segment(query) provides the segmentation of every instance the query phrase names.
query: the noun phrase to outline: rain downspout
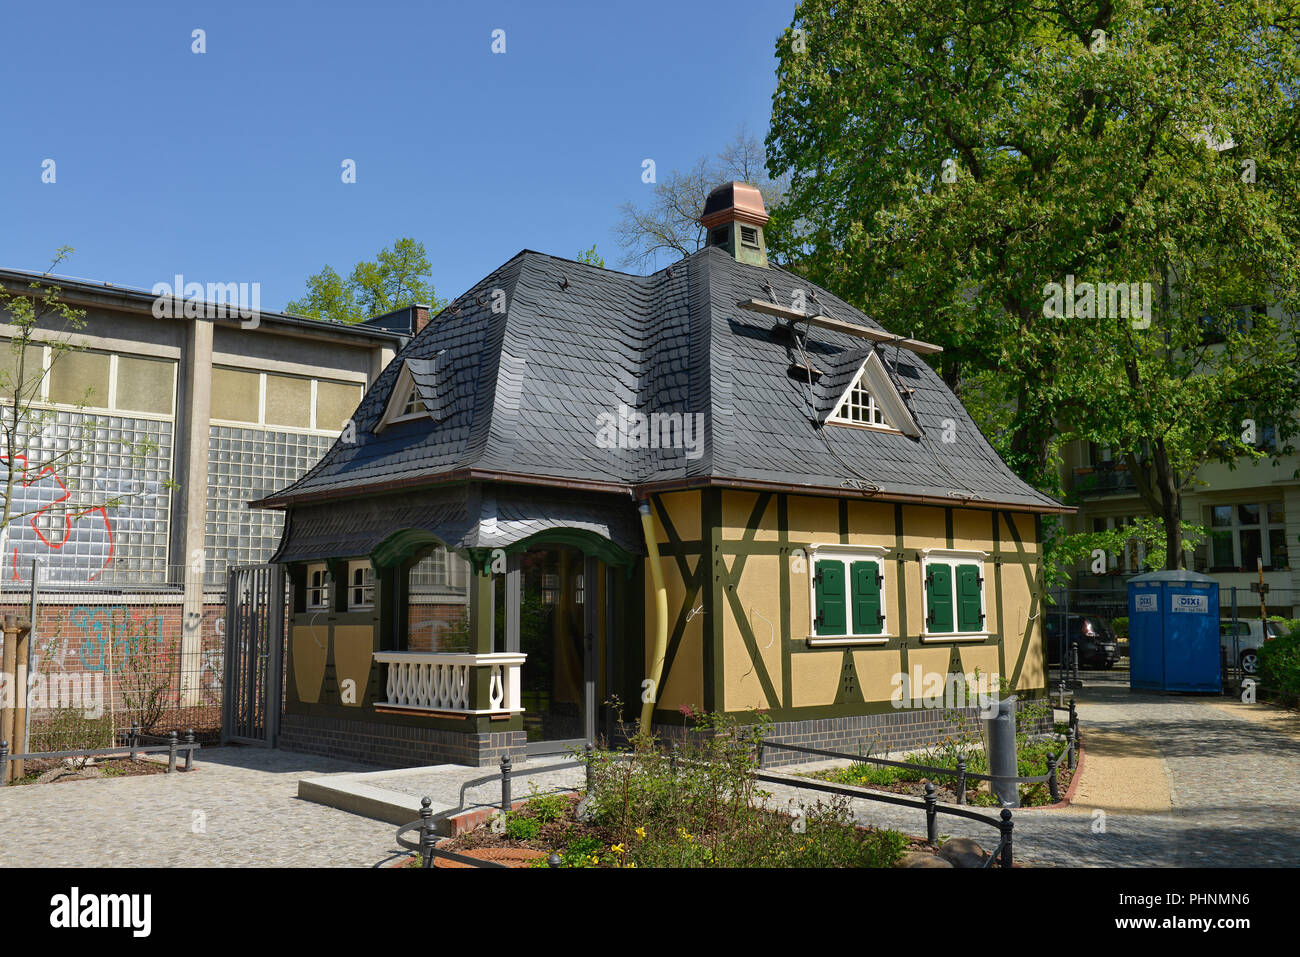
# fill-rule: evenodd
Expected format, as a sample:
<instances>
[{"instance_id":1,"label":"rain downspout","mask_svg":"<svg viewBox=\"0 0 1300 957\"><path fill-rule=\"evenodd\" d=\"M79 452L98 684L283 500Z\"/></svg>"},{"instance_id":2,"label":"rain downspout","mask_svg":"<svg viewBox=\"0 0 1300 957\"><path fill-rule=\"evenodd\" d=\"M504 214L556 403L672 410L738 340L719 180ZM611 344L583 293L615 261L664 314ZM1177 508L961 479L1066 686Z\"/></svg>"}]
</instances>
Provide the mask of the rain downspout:
<instances>
[{"instance_id":1,"label":"rain downspout","mask_svg":"<svg viewBox=\"0 0 1300 957\"><path fill-rule=\"evenodd\" d=\"M648 499L643 499L638 503L655 593L655 640L651 663L648 689L643 684L643 703L640 721L640 732L649 734L654 706L659 696L663 665L666 656L668 637L667 610L667 595L655 533Z\"/></svg>"}]
</instances>

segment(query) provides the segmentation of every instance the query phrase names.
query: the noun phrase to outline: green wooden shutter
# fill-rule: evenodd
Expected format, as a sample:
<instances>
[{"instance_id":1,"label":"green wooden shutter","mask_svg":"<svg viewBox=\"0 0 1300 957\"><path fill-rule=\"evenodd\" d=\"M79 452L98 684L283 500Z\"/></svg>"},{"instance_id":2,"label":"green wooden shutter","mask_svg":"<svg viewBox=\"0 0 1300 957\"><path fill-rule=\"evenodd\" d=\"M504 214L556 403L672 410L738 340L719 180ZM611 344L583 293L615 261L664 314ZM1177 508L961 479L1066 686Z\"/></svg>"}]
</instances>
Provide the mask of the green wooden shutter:
<instances>
[{"instance_id":1,"label":"green wooden shutter","mask_svg":"<svg viewBox=\"0 0 1300 957\"><path fill-rule=\"evenodd\" d=\"M928 630L932 633L948 633L954 631L954 620L952 574L951 566L944 564L934 563L929 565L926 580L928 614L927 621Z\"/></svg>"},{"instance_id":2,"label":"green wooden shutter","mask_svg":"<svg viewBox=\"0 0 1300 957\"><path fill-rule=\"evenodd\" d=\"M852 605L853 609L853 633L860 635L880 634L882 630L880 582L879 564L874 561L858 561L851 564Z\"/></svg>"},{"instance_id":3,"label":"green wooden shutter","mask_svg":"<svg viewBox=\"0 0 1300 957\"><path fill-rule=\"evenodd\" d=\"M818 635L842 635L846 633L847 621L847 609L844 568L843 562L836 560L824 560L816 562L816 611L815 628Z\"/></svg>"},{"instance_id":4,"label":"green wooden shutter","mask_svg":"<svg viewBox=\"0 0 1300 957\"><path fill-rule=\"evenodd\" d=\"M967 564L957 566L957 592L958 632L975 632L983 630L982 600L982 582L979 566Z\"/></svg>"}]
</instances>

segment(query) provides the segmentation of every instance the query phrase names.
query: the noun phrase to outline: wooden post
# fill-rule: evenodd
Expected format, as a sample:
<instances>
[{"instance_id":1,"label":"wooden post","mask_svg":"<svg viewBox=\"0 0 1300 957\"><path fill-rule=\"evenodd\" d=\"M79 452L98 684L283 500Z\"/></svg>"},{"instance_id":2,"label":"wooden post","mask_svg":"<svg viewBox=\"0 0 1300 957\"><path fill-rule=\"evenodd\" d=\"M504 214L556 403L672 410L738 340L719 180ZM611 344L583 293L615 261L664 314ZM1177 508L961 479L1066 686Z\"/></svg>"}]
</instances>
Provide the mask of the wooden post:
<instances>
[{"instance_id":1,"label":"wooden post","mask_svg":"<svg viewBox=\"0 0 1300 957\"><path fill-rule=\"evenodd\" d=\"M0 739L9 742L11 752L22 753L14 733L14 723L15 703L19 693L17 686L16 665L17 654L16 643L16 632L13 628L13 616L5 616L3 623L3 656L0 674ZM12 778L12 762L6 765L6 777L3 783L8 784Z\"/></svg>"},{"instance_id":2,"label":"wooden post","mask_svg":"<svg viewBox=\"0 0 1300 957\"><path fill-rule=\"evenodd\" d=\"M22 754L29 752L29 743L27 739L27 724L28 672L30 657L30 623L20 623L10 633L16 648L16 662L14 690L14 701L13 734L9 741L14 743L14 753ZM12 762L10 774L13 780L19 780L25 773L25 760L19 759Z\"/></svg>"}]
</instances>

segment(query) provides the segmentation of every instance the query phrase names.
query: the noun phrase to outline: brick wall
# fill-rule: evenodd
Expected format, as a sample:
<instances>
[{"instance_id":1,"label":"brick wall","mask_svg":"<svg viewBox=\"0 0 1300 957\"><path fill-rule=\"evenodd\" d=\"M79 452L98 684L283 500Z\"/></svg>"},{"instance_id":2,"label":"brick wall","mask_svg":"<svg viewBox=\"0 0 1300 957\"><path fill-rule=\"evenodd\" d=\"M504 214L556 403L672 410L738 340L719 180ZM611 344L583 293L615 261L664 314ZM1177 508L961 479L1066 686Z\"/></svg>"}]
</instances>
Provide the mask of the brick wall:
<instances>
[{"instance_id":1,"label":"brick wall","mask_svg":"<svg viewBox=\"0 0 1300 957\"><path fill-rule=\"evenodd\" d=\"M524 731L488 732L459 732L388 724L375 721L286 714L282 716L278 746L287 750L345 759L390 768L423 766L448 763L476 766L496 765L506 753L515 759L523 756L527 742Z\"/></svg>"}]
</instances>

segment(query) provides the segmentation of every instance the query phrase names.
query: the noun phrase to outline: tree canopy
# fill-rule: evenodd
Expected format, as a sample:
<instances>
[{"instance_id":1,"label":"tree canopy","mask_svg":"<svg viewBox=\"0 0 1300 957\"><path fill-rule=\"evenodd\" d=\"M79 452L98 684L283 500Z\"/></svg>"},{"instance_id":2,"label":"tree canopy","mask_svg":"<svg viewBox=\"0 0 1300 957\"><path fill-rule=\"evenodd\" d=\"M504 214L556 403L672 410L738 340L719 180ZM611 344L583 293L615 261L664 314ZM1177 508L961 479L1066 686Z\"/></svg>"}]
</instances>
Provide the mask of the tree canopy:
<instances>
[{"instance_id":1,"label":"tree canopy","mask_svg":"<svg viewBox=\"0 0 1300 957\"><path fill-rule=\"evenodd\" d=\"M436 297L430 277L432 270L424 245L412 238L398 238L391 247L381 250L373 261L363 260L357 263L346 280L328 264L307 279L307 294L301 299L286 304L286 313L344 323L354 323L410 305L429 305L435 312L447 304Z\"/></svg>"},{"instance_id":2,"label":"tree canopy","mask_svg":"<svg viewBox=\"0 0 1300 957\"><path fill-rule=\"evenodd\" d=\"M990 437L1021 476L1048 491L1060 491L1054 449L1062 441L1080 437L1110 445L1133 471L1140 493L1169 533L1169 563L1181 562L1179 498L1203 460L1259 454L1244 422L1274 422L1282 439L1294 431L1297 371L1294 315L1300 302L1300 207L1295 193L1300 155L1296 102L1300 9L1295 2L1190 0L1176 6L1102 0L1046 5L1017 0L804 0L779 45L780 68L767 147L770 174L789 177L789 188L768 232L769 246L898 330L944 345L938 365L947 382L1002 424ZM1273 310L1238 324L1242 311L1266 304Z\"/></svg>"}]
</instances>

